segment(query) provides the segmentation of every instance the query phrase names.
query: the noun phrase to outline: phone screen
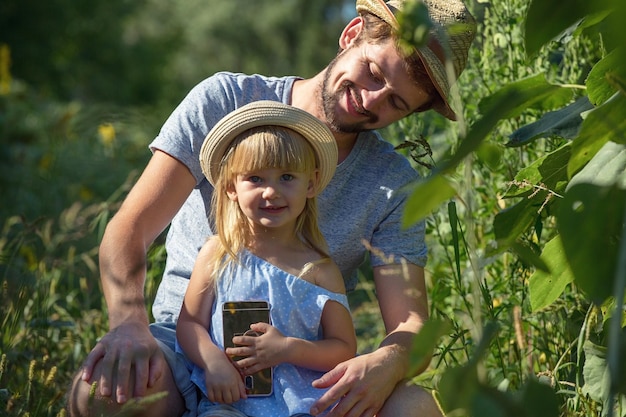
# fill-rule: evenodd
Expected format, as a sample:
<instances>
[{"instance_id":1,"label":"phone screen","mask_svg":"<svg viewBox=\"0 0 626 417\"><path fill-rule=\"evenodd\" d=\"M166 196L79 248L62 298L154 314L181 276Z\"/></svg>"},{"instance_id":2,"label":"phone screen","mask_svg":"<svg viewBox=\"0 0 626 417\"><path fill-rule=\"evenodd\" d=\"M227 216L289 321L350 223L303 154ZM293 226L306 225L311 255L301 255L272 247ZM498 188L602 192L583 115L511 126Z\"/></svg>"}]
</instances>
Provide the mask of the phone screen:
<instances>
[{"instance_id":1,"label":"phone screen","mask_svg":"<svg viewBox=\"0 0 626 417\"><path fill-rule=\"evenodd\" d=\"M224 347L234 347L232 340L234 336L247 335L256 335L250 329L250 324L261 322L270 323L270 309L269 304L265 301L230 301L224 303L222 308ZM267 368L254 374L244 376L244 382L249 396L266 396L272 394L272 388L273 368ZM235 362L240 357L232 357Z\"/></svg>"}]
</instances>

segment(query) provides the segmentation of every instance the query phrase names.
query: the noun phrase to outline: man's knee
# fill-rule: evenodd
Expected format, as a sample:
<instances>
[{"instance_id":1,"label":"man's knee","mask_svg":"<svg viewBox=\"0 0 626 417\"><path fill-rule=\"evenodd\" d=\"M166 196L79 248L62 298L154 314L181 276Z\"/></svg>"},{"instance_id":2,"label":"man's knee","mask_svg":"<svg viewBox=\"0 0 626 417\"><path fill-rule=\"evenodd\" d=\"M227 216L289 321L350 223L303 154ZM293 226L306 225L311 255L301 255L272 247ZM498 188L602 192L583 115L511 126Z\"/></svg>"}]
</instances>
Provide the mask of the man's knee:
<instances>
[{"instance_id":1,"label":"man's knee","mask_svg":"<svg viewBox=\"0 0 626 417\"><path fill-rule=\"evenodd\" d=\"M78 372L74 377L67 395L67 411L69 416L74 417L88 417L112 415L120 411L119 405L110 397L102 397L97 389L97 380L94 380L92 383L82 380L82 372Z\"/></svg>"},{"instance_id":2,"label":"man's knee","mask_svg":"<svg viewBox=\"0 0 626 417\"><path fill-rule=\"evenodd\" d=\"M421 387L409 382L400 382L396 387L376 417L393 417L398 416L415 417L444 417L439 406L430 392Z\"/></svg>"},{"instance_id":3,"label":"man's knee","mask_svg":"<svg viewBox=\"0 0 626 417\"><path fill-rule=\"evenodd\" d=\"M82 381L81 372L77 373L73 379L72 383L67 395L67 409L69 417L101 417L114 415L119 416L148 416L152 417L165 416L181 416L185 409L184 402L177 388L170 369L166 367L161 377L144 398L134 398L120 405L116 400L114 388L112 396L102 396L98 388L100 369L98 364L90 381ZM133 386L134 382L131 377L130 386ZM115 387L115 381L111 384Z\"/></svg>"}]
</instances>

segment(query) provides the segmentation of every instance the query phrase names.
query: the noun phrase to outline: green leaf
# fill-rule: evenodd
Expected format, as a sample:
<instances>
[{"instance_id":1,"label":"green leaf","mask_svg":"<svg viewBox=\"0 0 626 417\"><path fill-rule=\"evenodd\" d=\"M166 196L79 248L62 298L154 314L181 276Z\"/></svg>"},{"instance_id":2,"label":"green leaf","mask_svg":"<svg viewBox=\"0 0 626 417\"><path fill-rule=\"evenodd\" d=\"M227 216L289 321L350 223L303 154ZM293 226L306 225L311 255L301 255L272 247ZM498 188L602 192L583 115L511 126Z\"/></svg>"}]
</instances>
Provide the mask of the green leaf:
<instances>
[{"instance_id":1,"label":"green leaf","mask_svg":"<svg viewBox=\"0 0 626 417\"><path fill-rule=\"evenodd\" d=\"M476 366L468 365L446 369L442 376L438 386L440 401L443 410L447 415L455 410L468 410L472 400L478 393L479 385L478 374Z\"/></svg>"},{"instance_id":2,"label":"green leaf","mask_svg":"<svg viewBox=\"0 0 626 417\"><path fill-rule=\"evenodd\" d=\"M522 394L520 402L524 409L524 416L541 417L559 417L559 403L554 389L549 386L534 379L530 378L523 387Z\"/></svg>"},{"instance_id":3,"label":"green leaf","mask_svg":"<svg viewBox=\"0 0 626 417\"><path fill-rule=\"evenodd\" d=\"M453 200L448 203L448 215L450 224L452 239L452 243L454 250L455 257L454 257L456 269L457 276L461 277L460 252L460 242L458 230L459 226L459 221L456 208L456 204Z\"/></svg>"},{"instance_id":4,"label":"green leaf","mask_svg":"<svg viewBox=\"0 0 626 417\"><path fill-rule=\"evenodd\" d=\"M537 53L541 47L556 37L578 21L588 15L609 9L611 5L611 0L571 0L567 1L557 0L533 0L528 9L525 22L525 43L527 56L531 56Z\"/></svg>"},{"instance_id":5,"label":"green leaf","mask_svg":"<svg viewBox=\"0 0 626 417\"><path fill-rule=\"evenodd\" d=\"M398 30L398 36L399 42L402 48L407 50L411 54L414 48L418 48L424 46L428 41L429 33L433 26L433 23L429 15L428 8L422 0L409 0L404 3L403 9L397 14Z\"/></svg>"},{"instance_id":6,"label":"green leaf","mask_svg":"<svg viewBox=\"0 0 626 417\"><path fill-rule=\"evenodd\" d=\"M626 96L616 92L607 102L588 113L586 118L583 123L580 134L572 143L572 154L568 166L568 175L571 177L583 167L602 147L606 143L610 141L618 143L626 144Z\"/></svg>"},{"instance_id":7,"label":"green leaf","mask_svg":"<svg viewBox=\"0 0 626 417\"><path fill-rule=\"evenodd\" d=\"M526 109L549 110L563 106L571 101L573 94L571 89L562 87L548 83L544 75L540 74L507 85L502 88L492 95L482 100L479 105L483 117L474 123L470 128L465 138L463 138L457 151L446 163L442 164L442 171L446 172L452 170L468 155L479 147L484 138L488 136L500 120L519 116Z\"/></svg>"},{"instance_id":8,"label":"green leaf","mask_svg":"<svg viewBox=\"0 0 626 417\"><path fill-rule=\"evenodd\" d=\"M450 184L446 178L441 175L433 175L414 186L414 188L408 199L403 218L403 226L407 227L426 217L442 203L456 194L455 190Z\"/></svg>"},{"instance_id":9,"label":"green leaf","mask_svg":"<svg viewBox=\"0 0 626 417\"><path fill-rule=\"evenodd\" d=\"M590 102L597 106L605 102L617 92L620 91L620 86L626 85L626 62L624 48L619 48L610 53L597 63L593 67L588 76L586 82L587 91ZM622 88L622 93L626 93Z\"/></svg>"},{"instance_id":10,"label":"green leaf","mask_svg":"<svg viewBox=\"0 0 626 417\"><path fill-rule=\"evenodd\" d=\"M502 155L502 146L498 144L498 145L488 142L484 142L477 148L476 155L479 160L487 165L492 171L496 171L499 167L501 163Z\"/></svg>"},{"instance_id":11,"label":"green leaf","mask_svg":"<svg viewBox=\"0 0 626 417\"><path fill-rule=\"evenodd\" d=\"M580 130L583 120L581 113L593 109L593 106L587 97L583 96L571 104L559 110L546 113L537 121L524 126L513 132L509 137L509 142L505 144L508 147L517 147L525 145L538 138L554 136L558 136L567 139L572 139L576 137Z\"/></svg>"},{"instance_id":12,"label":"green leaf","mask_svg":"<svg viewBox=\"0 0 626 417\"><path fill-rule=\"evenodd\" d=\"M493 224L494 228L494 232L498 247L490 256L492 256L508 248L524 233L533 225L538 215L538 210L540 206L535 201L525 198L516 204L496 214Z\"/></svg>"},{"instance_id":13,"label":"green leaf","mask_svg":"<svg viewBox=\"0 0 626 417\"><path fill-rule=\"evenodd\" d=\"M583 346L585 354L585 362L583 368L584 384L582 388L582 393L588 396L594 400L602 404L606 402L609 396L610 388L610 375L606 359L607 351L606 347L596 345L587 340Z\"/></svg>"},{"instance_id":14,"label":"green leaf","mask_svg":"<svg viewBox=\"0 0 626 417\"><path fill-rule=\"evenodd\" d=\"M544 74L537 74L506 85L493 94L481 100L479 104L479 109L482 114L488 114L496 112L502 112L506 118L511 118L519 116L522 112L528 109L545 110L550 110L564 106L572 100L573 96L573 92L572 88L549 83L546 79Z\"/></svg>"},{"instance_id":15,"label":"green leaf","mask_svg":"<svg viewBox=\"0 0 626 417\"><path fill-rule=\"evenodd\" d=\"M529 288L531 309L534 313L550 305L560 296L567 285L573 281L573 275L570 268L561 243L560 237L556 236L544 246L541 256L542 261L548 266L550 272L539 270L532 274L529 280Z\"/></svg>"},{"instance_id":16,"label":"green leaf","mask_svg":"<svg viewBox=\"0 0 626 417\"><path fill-rule=\"evenodd\" d=\"M566 167L570 157L571 151L571 147L569 143L544 156L536 160L528 166L519 171L515 177L515 182L511 188L504 194L504 197L512 197L526 195L537 190L534 186L540 186L556 193L562 192L568 179Z\"/></svg>"},{"instance_id":17,"label":"green leaf","mask_svg":"<svg viewBox=\"0 0 626 417\"><path fill-rule=\"evenodd\" d=\"M602 147L580 172L575 175L568 184L568 188L579 183L589 183L602 186L608 186L616 184L622 189L626 189L626 145L612 142L606 142Z\"/></svg>"},{"instance_id":18,"label":"green leaf","mask_svg":"<svg viewBox=\"0 0 626 417\"><path fill-rule=\"evenodd\" d=\"M585 357L585 362L583 368L583 375L585 383L582 387L582 393L597 402L606 406L611 396L611 375L610 366L608 358L609 351L606 347L595 344L588 340L586 340L583 346ZM619 379L613 382L616 389L616 393L621 394L617 396L619 401L624 405L626 400L626 380L623 375L626 375L626 361L624 360L626 352L626 329L622 329L619 336L620 342L619 351L617 357L620 358L618 366L614 373ZM617 415L624 416L626 412L622 410L622 413Z\"/></svg>"},{"instance_id":19,"label":"green leaf","mask_svg":"<svg viewBox=\"0 0 626 417\"><path fill-rule=\"evenodd\" d=\"M557 214L557 227L561 237L563 246L577 285L587 294L592 301L599 305L611 294L616 268L618 246L623 223L626 206L626 191L614 185L610 187L584 183L579 183L571 187L565 195Z\"/></svg>"},{"instance_id":20,"label":"green leaf","mask_svg":"<svg viewBox=\"0 0 626 417\"><path fill-rule=\"evenodd\" d=\"M451 326L450 322L434 319L428 319L420 330L414 337L411 351L409 368L407 372L408 377L415 375L424 364L425 361L430 361L433 351L440 341L441 337L449 333Z\"/></svg>"},{"instance_id":21,"label":"green leaf","mask_svg":"<svg viewBox=\"0 0 626 417\"><path fill-rule=\"evenodd\" d=\"M498 253L514 244L536 221L542 210L560 204L559 197L564 190L567 182L566 166L570 156L570 145L566 144L545 156L540 158L518 173L513 184L504 196L508 198L515 197L525 197L521 201L497 214L494 219L494 233L499 247L490 255Z\"/></svg>"},{"instance_id":22,"label":"green leaf","mask_svg":"<svg viewBox=\"0 0 626 417\"><path fill-rule=\"evenodd\" d=\"M546 262L527 244L520 241L515 241L511 246L512 251L524 262L529 265L531 265L535 268L544 272L549 273L550 269Z\"/></svg>"}]
</instances>

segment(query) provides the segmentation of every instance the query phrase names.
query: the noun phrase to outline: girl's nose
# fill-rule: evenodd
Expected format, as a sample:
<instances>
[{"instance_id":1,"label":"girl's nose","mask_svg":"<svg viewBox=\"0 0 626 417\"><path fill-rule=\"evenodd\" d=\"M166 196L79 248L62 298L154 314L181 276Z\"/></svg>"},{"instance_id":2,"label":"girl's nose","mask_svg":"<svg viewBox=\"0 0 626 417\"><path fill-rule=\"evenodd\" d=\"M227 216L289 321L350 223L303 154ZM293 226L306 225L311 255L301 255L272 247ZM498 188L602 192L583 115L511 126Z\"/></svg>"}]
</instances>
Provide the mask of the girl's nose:
<instances>
[{"instance_id":1,"label":"girl's nose","mask_svg":"<svg viewBox=\"0 0 626 417\"><path fill-rule=\"evenodd\" d=\"M263 194L263 198L266 199L273 199L278 197L279 195L278 191L276 187L272 185L269 185L264 189Z\"/></svg>"}]
</instances>

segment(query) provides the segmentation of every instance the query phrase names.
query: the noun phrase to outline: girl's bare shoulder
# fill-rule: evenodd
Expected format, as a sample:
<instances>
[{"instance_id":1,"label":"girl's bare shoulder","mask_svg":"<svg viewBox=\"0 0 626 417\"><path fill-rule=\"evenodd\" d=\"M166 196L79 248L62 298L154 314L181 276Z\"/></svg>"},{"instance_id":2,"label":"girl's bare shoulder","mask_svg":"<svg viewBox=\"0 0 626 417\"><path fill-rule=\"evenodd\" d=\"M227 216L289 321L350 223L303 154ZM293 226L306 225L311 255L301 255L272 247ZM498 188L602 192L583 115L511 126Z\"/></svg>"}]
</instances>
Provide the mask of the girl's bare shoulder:
<instances>
[{"instance_id":1,"label":"girl's bare shoulder","mask_svg":"<svg viewBox=\"0 0 626 417\"><path fill-rule=\"evenodd\" d=\"M322 257L314 261L308 262L303 268L300 277L321 287L329 291L337 293L345 294L345 287L342 275L336 263L330 257Z\"/></svg>"}]
</instances>

